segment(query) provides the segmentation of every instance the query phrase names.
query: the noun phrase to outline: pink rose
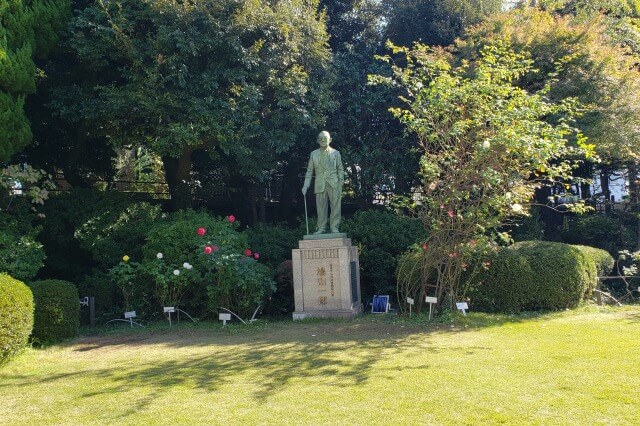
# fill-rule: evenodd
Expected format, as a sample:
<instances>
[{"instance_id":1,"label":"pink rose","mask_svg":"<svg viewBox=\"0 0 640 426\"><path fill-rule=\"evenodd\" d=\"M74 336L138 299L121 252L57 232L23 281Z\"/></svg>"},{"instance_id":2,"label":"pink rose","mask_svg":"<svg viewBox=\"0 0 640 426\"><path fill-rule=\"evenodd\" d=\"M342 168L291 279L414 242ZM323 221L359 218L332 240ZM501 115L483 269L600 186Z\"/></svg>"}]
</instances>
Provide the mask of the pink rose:
<instances>
[{"instance_id":1,"label":"pink rose","mask_svg":"<svg viewBox=\"0 0 640 426\"><path fill-rule=\"evenodd\" d=\"M227 215L227 219L230 223L234 223L236 219L234 215L229 215L228 217Z\"/></svg>"},{"instance_id":2,"label":"pink rose","mask_svg":"<svg viewBox=\"0 0 640 426\"><path fill-rule=\"evenodd\" d=\"M204 236L206 233L206 229L202 227L198 228L197 232L199 236Z\"/></svg>"}]
</instances>

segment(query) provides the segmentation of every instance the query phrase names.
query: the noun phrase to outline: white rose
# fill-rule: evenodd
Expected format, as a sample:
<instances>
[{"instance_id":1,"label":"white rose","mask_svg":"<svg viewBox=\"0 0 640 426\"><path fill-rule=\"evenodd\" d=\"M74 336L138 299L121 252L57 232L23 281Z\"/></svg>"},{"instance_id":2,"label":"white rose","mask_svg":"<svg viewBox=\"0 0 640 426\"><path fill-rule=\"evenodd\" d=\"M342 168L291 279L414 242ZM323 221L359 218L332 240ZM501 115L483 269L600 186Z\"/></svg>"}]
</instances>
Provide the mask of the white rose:
<instances>
[{"instance_id":1,"label":"white rose","mask_svg":"<svg viewBox=\"0 0 640 426\"><path fill-rule=\"evenodd\" d=\"M163 258L163 254L160 252L158 253L156 254L158 255L156 255L158 259L162 259Z\"/></svg>"},{"instance_id":2,"label":"white rose","mask_svg":"<svg viewBox=\"0 0 640 426\"><path fill-rule=\"evenodd\" d=\"M176 268L173 272L174 275L178 276L180 273L181 272L177 269Z\"/></svg>"}]
</instances>

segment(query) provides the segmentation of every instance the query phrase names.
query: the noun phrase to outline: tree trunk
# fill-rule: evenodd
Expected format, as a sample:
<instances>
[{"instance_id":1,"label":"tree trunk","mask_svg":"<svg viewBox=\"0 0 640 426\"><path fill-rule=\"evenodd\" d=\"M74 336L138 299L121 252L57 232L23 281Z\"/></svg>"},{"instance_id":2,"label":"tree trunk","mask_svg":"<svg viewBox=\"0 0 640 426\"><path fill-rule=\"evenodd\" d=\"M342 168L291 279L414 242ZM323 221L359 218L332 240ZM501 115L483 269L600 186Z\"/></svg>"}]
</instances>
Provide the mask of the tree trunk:
<instances>
[{"instance_id":1,"label":"tree trunk","mask_svg":"<svg viewBox=\"0 0 640 426\"><path fill-rule=\"evenodd\" d=\"M610 177L610 173L609 169L605 167L601 170L600 175L600 180L602 192L604 197L605 208L605 212L608 216L612 211L611 198L611 193L609 183Z\"/></svg>"},{"instance_id":2,"label":"tree trunk","mask_svg":"<svg viewBox=\"0 0 640 426\"><path fill-rule=\"evenodd\" d=\"M628 166L629 201L630 203L630 212L636 219L636 243L635 241L636 250L640 250L640 196L638 176L638 166L635 162Z\"/></svg>"},{"instance_id":3,"label":"tree trunk","mask_svg":"<svg viewBox=\"0 0 640 426\"><path fill-rule=\"evenodd\" d=\"M162 157L165 172L165 176L169 189L171 200L169 204L172 211L187 209L191 207L193 203L190 187L191 177L191 156L192 150L186 149L179 158L167 157Z\"/></svg>"}]
</instances>

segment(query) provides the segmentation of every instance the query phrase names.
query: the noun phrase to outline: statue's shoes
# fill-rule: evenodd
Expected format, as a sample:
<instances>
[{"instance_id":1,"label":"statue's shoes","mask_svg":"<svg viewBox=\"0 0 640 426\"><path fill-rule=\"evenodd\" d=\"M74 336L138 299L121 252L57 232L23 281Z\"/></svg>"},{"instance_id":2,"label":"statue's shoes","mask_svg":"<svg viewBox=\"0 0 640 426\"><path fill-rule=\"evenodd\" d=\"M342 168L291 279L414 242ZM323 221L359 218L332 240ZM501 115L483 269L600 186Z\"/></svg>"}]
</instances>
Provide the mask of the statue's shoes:
<instances>
[{"instance_id":1,"label":"statue's shoes","mask_svg":"<svg viewBox=\"0 0 640 426\"><path fill-rule=\"evenodd\" d=\"M325 230L323 229L318 229L317 231L312 234L316 235L323 234L325 233Z\"/></svg>"}]
</instances>

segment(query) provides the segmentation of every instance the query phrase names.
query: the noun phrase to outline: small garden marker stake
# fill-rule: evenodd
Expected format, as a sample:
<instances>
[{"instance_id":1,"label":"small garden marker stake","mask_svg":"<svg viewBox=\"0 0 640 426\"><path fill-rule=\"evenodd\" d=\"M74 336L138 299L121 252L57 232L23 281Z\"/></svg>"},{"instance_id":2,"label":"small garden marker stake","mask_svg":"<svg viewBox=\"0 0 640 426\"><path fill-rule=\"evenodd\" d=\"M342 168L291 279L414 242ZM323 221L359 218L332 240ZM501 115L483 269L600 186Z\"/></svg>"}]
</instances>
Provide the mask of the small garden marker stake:
<instances>
[{"instance_id":1,"label":"small garden marker stake","mask_svg":"<svg viewBox=\"0 0 640 426\"><path fill-rule=\"evenodd\" d=\"M414 303L414 299L407 297L407 303L409 304L410 310L410 318L412 314L412 307Z\"/></svg>"},{"instance_id":2,"label":"small garden marker stake","mask_svg":"<svg viewBox=\"0 0 640 426\"><path fill-rule=\"evenodd\" d=\"M457 302L456 305L457 309L461 311L462 312L465 317L466 315L466 310L468 309L468 305L467 302Z\"/></svg>"},{"instance_id":3,"label":"small garden marker stake","mask_svg":"<svg viewBox=\"0 0 640 426\"><path fill-rule=\"evenodd\" d=\"M425 298L425 302L429 303L429 321L433 320L432 319L432 311L433 305L437 303L437 297L432 297L426 296Z\"/></svg>"},{"instance_id":4,"label":"small garden marker stake","mask_svg":"<svg viewBox=\"0 0 640 426\"><path fill-rule=\"evenodd\" d=\"M227 313L220 313L219 316L219 320L223 321L223 326L226 326L226 322L231 320L231 314Z\"/></svg>"},{"instance_id":5,"label":"small garden marker stake","mask_svg":"<svg viewBox=\"0 0 640 426\"><path fill-rule=\"evenodd\" d=\"M132 328L133 326L133 318L137 317L136 316L136 312L134 311L128 311L130 312L125 312L124 315L125 319L129 319L130 325Z\"/></svg>"},{"instance_id":6,"label":"small garden marker stake","mask_svg":"<svg viewBox=\"0 0 640 426\"><path fill-rule=\"evenodd\" d=\"M171 313L175 312L175 307L164 307L164 313L168 313L168 320L169 318L170 327L172 327Z\"/></svg>"}]
</instances>

